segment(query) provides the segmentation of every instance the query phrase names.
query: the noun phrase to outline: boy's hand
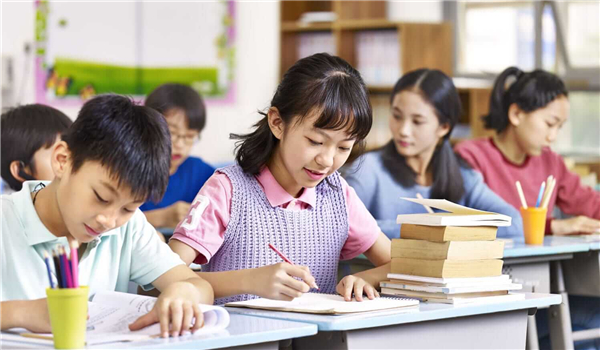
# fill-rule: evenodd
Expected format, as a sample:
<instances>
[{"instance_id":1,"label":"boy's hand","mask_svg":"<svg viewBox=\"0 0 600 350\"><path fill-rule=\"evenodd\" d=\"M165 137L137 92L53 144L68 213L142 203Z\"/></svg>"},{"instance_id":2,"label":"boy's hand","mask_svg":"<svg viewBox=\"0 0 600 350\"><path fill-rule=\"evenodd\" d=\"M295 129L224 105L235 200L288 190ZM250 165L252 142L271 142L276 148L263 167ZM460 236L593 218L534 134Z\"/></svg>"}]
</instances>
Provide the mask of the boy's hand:
<instances>
[{"instance_id":1,"label":"boy's hand","mask_svg":"<svg viewBox=\"0 0 600 350\"><path fill-rule=\"evenodd\" d=\"M190 331L193 333L203 326L203 314L198 304L194 301L200 299L200 293L193 284L186 282L177 282L172 284L162 292L152 310L147 314L139 318L133 323L129 325L131 331L138 330L155 323L160 322L161 333L161 337L166 338L170 335L174 337ZM195 317L195 323L191 323Z\"/></svg>"},{"instance_id":2,"label":"boy's hand","mask_svg":"<svg viewBox=\"0 0 600 350\"><path fill-rule=\"evenodd\" d=\"M191 204L184 201L178 201L167 208L166 215L164 219L164 227L176 227L187 215L190 209Z\"/></svg>"},{"instance_id":3,"label":"boy's hand","mask_svg":"<svg viewBox=\"0 0 600 350\"><path fill-rule=\"evenodd\" d=\"M51 333L51 327L47 302L46 298L41 299L16 301L14 312L18 315L16 321L16 326L25 328L30 331L36 333Z\"/></svg>"},{"instance_id":4,"label":"boy's hand","mask_svg":"<svg viewBox=\"0 0 600 350\"><path fill-rule=\"evenodd\" d=\"M599 233L600 229L600 221L584 216L579 216L571 218L559 220L555 219L551 221L551 230L554 235L583 234Z\"/></svg>"},{"instance_id":5,"label":"boy's hand","mask_svg":"<svg viewBox=\"0 0 600 350\"><path fill-rule=\"evenodd\" d=\"M353 275L350 275L343 278L337 285L336 290L347 301L351 301L353 292L356 300L359 301L363 301L363 294L367 295L368 299L373 299L380 296L375 288L371 285L361 278Z\"/></svg>"},{"instance_id":6,"label":"boy's hand","mask_svg":"<svg viewBox=\"0 0 600 350\"><path fill-rule=\"evenodd\" d=\"M316 284L315 279L311 274L309 268L304 266L293 265L283 262L276 264L253 269L251 274L249 274L250 279L248 285L252 286L251 293L265 298L289 301L301 296L312 288L319 288ZM302 280L298 280L293 277L299 277Z\"/></svg>"}]
</instances>

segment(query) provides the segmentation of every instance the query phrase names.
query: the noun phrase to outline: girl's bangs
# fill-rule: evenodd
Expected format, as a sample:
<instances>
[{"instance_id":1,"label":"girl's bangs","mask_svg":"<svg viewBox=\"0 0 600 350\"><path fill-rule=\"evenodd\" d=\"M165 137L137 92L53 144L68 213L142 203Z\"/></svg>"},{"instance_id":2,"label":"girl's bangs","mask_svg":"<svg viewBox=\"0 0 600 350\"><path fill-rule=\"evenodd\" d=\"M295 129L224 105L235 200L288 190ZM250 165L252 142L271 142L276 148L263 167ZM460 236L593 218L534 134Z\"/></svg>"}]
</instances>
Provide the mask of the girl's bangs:
<instances>
[{"instance_id":1,"label":"girl's bangs","mask_svg":"<svg viewBox=\"0 0 600 350\"><path fill-rule=\"evenodd\" d=\"M372 126L372 109L364 87L354 83L349 79L344 79L341 76L343 83L338 82L327 84L309 99L315 101L306 105L311 106L318 106L319 113L319 117L313 125L317 128L331 130L346 130L350 137L354 138L358 141L365 139L369 132Z\"/></svg>"}]
</instances>

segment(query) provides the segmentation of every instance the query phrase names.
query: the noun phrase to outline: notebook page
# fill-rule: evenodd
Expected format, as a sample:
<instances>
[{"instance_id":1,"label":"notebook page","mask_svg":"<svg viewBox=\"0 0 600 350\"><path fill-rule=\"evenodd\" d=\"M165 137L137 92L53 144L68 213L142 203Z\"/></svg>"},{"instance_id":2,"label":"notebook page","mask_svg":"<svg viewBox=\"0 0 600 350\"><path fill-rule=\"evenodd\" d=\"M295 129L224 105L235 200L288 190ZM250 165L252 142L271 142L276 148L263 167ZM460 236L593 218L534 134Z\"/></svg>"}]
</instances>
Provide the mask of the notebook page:
<instances>
[{"instance_id":1,"label":"notebook page","mask_svg":"<svg viewBox=\"0 0 600 350\"><path fill-rule=\"evenodd\" d=\"M342 296L336 295L313 293L305 293L302 296L291 301L283 301L260 298L241 302L235 302L226 304L226 306L237 307L246 307L262 309L314 313L335 314L363 312L388 309L412 306L418 305L418 301L410 299L398 298L378 298L371 300L366 298L361 302L354 300L350 302L345 301Z\"/></svg>"}]
</instances>

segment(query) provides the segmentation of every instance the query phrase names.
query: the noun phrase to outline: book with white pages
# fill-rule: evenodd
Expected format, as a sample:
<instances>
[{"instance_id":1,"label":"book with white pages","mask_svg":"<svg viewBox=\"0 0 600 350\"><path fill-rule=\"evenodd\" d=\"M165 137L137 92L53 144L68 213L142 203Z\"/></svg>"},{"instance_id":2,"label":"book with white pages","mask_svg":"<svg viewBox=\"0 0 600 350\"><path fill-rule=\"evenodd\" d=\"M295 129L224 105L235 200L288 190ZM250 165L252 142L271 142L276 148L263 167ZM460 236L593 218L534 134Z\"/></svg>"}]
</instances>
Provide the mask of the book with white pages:
<instances>
[{"instance_id":1,"label":"book with white pages","mask_svg":"<svg viewBox=\"0 0 600 350\"><path fill-rule=\"evenodd\" d=\"M160 337L160 323L154 324L137 331L130 331L128 325L151 310L158 298L126 293L102 291L96 294L88 304L88 310L89 318L87 322L86 341L86 346L98 345L119 342L127 342L140 341ZM229 314L225 308L211 305L199 304L204 318L204 325L190 337L223 331L229 324L230 320ZM31 337L30 333L23 329L13 329L8 332L14 336ZM46 339L52 345L52 333L34 335L39 339Z\"/></svg>"},{"instance_id":2,"label":"book with white pages","mask_svg":"<svg viewBox=\"0 0 600 350\"><path fill-rule=\"evenodd\" d=\"M392 281L384 281L380 282L380 286L384 288L398 289L403 290L418 291L434 293L456 294L467 293L488 292L497 291L513 291L522 289L522 285L514 283L490 284L484 284L450 287L438 286L416 285L411 284L399 283Z\"/></svg>"},{"instance_id":3,"label":"book with white pages","mask_svg":"<svg viewBox=\"0 0 600 350\"><path fill-rule=\"evenodd\" d=\"M425 298L414 298L425 302L459 305L489 304L496 303L507 302L525 299L525 294L519 293L508 293L510 294L503 295L487 296L467 298L453 298L447 299ZM395 295L403 295L399 293Z\"/></svg>"},{"instance_id":4,"label":"book with white pages","mask_svg":"<svg viewBox=\"0 0 600 350\"><path fill-rule=\"evenodd\" d=\"M432 285L445 286L460 286L467 285L488 284L511 283L510 275L505 275L486 277L455 278L441 278L410 275L402 274L388 273L387 278L391 280L413 281L420 282Z\"/></svg>"},{"instance_id":5,"label":"book with white pages","mask_svg":"<svg viewBox=\"0 0 600 350\"><path fill-rule=\"evenodd\" d=\"M391 297L393 298L381 297L370 300L365 296L361 302L354 300L346 301L340 295L313 293L305 293L301 297L288 301L284 301L261 298L237 302L231 302L224 305L227 307L238 307L278 311L321 314L336 315L385 310L415 307L419 304L418 300L412 299Z\"/></svg>"},{"instance_id":6,"label":"book with white pages","mask_svg":"<svg viewBox=\"0 0 600 350\"><path fill-rule=\"evenodd\" d=\"M434 226L492 226L499 227L510 226L512 218L506 215L478 210L466 207L446 200L434 199L423 199L402 197L402 199L433 208L445 211L445 212L414 214L402 214L397 216L396 223L401 224L407 223L410 224Z\"/></svg>"}]
</instances>

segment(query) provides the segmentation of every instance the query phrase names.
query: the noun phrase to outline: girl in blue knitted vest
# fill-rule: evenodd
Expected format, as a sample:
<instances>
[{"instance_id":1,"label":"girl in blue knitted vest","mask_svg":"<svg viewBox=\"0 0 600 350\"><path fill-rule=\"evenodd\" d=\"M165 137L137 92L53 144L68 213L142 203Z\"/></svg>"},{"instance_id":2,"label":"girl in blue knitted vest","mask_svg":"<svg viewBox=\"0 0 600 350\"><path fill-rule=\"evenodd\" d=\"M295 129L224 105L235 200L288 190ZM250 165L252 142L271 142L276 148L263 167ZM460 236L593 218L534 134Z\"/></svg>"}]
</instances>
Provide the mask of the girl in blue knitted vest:
<instances>
[{"instance_id":1,"label":"girl in blue knitted vest","mask_svg":"<svg viewBox=\"0 0 600 350\"><path fill-rule=\"evenodd\" d=\"M176 228L169 245L188 264L193 262L205 265L199 275L213 285L217 304L260 297L289 300L308 292L339 293L347 300L363 300L363 295L370 299L379 296L375 288L389 273L390 242L355 193L337 171L347 160L353 147L363 148L365 139L372 125L372 112L366 87L359 73L344 60L327 54L316 54L298 61L286 72L271 102L271 106L250 134L231 136L237 140L236 164L216 171L196 196L188 215ZM377 268L347 276L337 283L338 264L340 259L350 259L363 253ZM269 243L278 248L293 264L282 262L282 258L269 248Z\"/></svg>"}]
</instances>

